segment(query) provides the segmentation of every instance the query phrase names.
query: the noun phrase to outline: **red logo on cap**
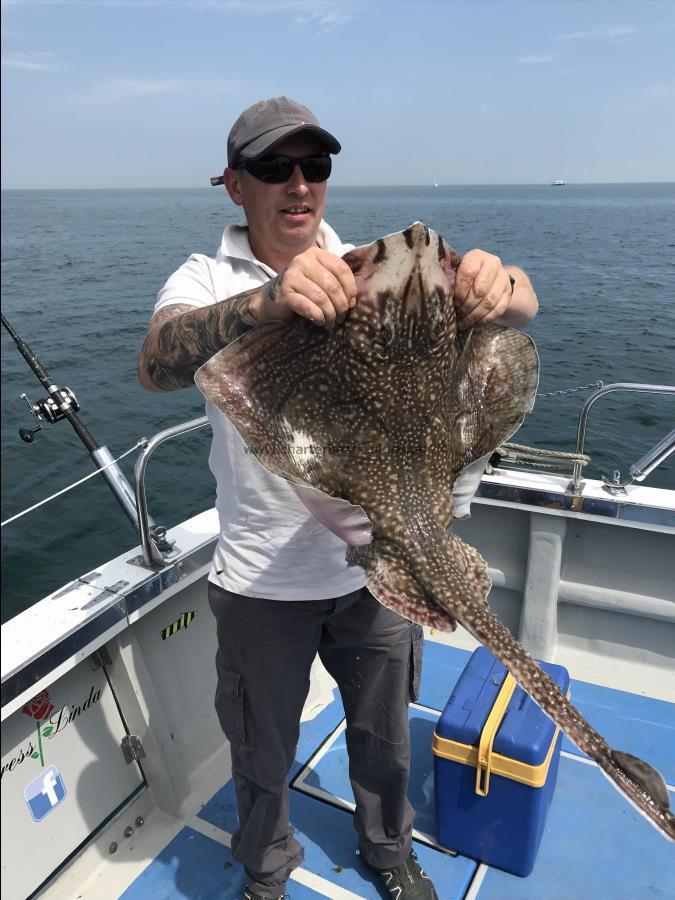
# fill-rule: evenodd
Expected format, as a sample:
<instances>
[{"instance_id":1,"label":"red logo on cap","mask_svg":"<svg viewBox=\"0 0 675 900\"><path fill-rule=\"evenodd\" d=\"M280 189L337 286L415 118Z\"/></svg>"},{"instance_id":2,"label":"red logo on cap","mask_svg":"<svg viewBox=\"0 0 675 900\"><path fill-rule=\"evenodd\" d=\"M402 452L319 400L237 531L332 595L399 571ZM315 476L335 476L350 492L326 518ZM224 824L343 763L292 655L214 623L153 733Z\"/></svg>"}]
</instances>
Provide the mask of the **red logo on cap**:
<instances>
[{"instance_id":1,"label":"red logo on cap","mask_svg":"<svg viewBox=\"0 0 675 900\"><path fill-rule=\"evenodd\" d=\"M301 120L298 120L297 123L299 125L304 125L306 124L305 121Z\"/></svg>"}]
</instances>

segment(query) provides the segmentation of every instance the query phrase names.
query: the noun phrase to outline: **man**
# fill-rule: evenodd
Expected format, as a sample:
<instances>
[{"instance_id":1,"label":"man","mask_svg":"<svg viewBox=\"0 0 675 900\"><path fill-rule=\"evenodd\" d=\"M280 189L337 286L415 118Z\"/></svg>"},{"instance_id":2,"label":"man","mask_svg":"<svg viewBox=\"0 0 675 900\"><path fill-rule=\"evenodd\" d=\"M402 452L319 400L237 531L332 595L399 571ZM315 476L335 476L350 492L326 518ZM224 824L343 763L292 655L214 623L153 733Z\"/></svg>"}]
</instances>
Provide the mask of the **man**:
<instances>
[{"instance_id":1,"label":"man","mask_svg":"<svg viewBox=\"0 0 675 900\"><path fill-rule=\"evenodd\" d=\"M210 463L216 479L221 534L209 580L209 602L216 618L218 642L216 708L231 749L240 823L231 848L248 875L245 898L282 898L291 870L302 862L303 852L288 823L288 772L293 761L311 665L317 652L340 688L346 712L350 775L356 801L354 820L362 860L379 873L396 900L437 900L436 892L411 851L412 809L406 797L410 758L407 706L415 694L421 630L381 605L366 590L361 569L346 567L345 544L316 520L285 481L267 472L249 452L227 419L207 403L214 435ZM197 368L224 346L264 322L300 315L329 330L337 326L356 303L356 280L341 256L350 249L323 220L331 158L342 147L307 108L283 97L260 102L242 112L228 137L228 164L221 179L233 203L244 208L247 226L228 226L215 259L193 254L160 291L139 360L139 381L149 390L172 390L191 385ZM491 321L520 326L535 316L538 302L527 277L520 269L504 268L498 258L476 249L465 256L458 271L455 299L460 326L481 326Z\"/></svg>"}]
</instances>

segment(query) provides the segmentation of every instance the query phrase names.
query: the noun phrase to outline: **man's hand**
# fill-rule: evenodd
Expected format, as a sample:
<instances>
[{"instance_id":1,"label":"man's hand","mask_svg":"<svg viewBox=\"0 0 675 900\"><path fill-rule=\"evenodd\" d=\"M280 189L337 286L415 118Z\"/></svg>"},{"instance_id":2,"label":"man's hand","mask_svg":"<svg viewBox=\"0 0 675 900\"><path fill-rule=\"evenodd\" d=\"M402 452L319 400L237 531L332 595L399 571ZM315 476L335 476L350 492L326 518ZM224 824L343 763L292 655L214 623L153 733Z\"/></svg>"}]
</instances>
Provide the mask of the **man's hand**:
<instances>
[{"instance_id":1,"label":"man's hand","mask_svg":"<svg viewBox=\"0 0 675 900\"><path fill-rule=\"evenodd\" d=\"M334 254L317 247L312 247L295 257L283 271L267 285L261 293L261 301L258 316L260 322L287 319L294 313L330 330L338 323L344 321L347 311L356 304L356 285L353 273L347 264Z\"/></svg>"},{"instance_id":2,"label":"man's hand","mask_svg":"<svg viewBox=\"0 0 675 900\"><path fill-rule=\"evenodd\" d=\"M484 325L499 318L507 312L512 299L512 290L508 272L503 266L500 258L475 248L464 256L457 272L454 299L456 310L458 327L462 329L477 325Z\"/></svg>"},{"instance_id":3,"label":"man's hand","mask_svg":"<svg viewBox=\"0 0 675 900\"><path fill-rule=\"evenodd\" d=\"M481 327L491 322L516 327L526 324L533 319L538 310L538 302L530 281L523 271L514 267L505 268L500 258L475 248L464 256L457 272L454 297L458 328L465 329L474 326ZM509 275L514 275L515 283L513 287Z\"/></svg>"}]
</instances>

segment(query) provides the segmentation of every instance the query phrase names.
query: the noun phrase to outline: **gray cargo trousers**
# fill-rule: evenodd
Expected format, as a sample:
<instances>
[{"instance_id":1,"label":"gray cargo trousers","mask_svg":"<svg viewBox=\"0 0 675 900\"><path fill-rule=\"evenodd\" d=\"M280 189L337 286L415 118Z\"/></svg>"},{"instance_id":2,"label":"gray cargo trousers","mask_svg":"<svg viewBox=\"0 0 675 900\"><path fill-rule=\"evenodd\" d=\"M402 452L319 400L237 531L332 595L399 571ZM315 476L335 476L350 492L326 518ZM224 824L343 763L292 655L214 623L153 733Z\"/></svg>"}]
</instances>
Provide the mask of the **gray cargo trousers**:
<instances>
[{"instance_id":1,"label":"gray cargo trousers","mask_svg":"<svg viewBox=\"0 0 675 900\"><path fill-rule=\"evenodd\" d=\"M282 895L291 871L303 861L304 853L289 824L289 771L294 760L303 705L308 692L310 668L317 652L339 687L346 715L350 778L356 802L354 820L359 849L365 862L378 870L402 864L409 855L414 814L407 797L410 760L410 745L407 708L410 700L416 699L421 667L422 629L378 603L366 588L335 599L312 601L280 601L236 595L209 583L209 603L216 618L218 646L215 707L222 728L231 745L232 769L238 804L239 826L232 839L233 856L244 865L251 891L270 898Z\"/></svg>"}]
</instances>

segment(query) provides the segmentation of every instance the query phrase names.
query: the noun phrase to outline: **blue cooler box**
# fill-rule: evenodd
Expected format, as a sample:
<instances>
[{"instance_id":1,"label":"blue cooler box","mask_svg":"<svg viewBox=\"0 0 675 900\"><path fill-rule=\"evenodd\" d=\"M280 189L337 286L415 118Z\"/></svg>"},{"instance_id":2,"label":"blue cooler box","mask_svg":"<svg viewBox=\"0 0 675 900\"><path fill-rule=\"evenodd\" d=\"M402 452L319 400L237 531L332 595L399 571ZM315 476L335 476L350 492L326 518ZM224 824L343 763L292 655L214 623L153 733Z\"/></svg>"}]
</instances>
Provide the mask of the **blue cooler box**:
<instances>
[{"instance_id":1,"label":"blue cooler box","mask_svg":"<svg viewBox=\"0 0 675 900\"><path fill-rule=\"evenodd\" d=\"M526 876L532 871L556 783L562 734L491 653L482 647L473 653L460 677L437 725L433 740L437 840L447 848L520 876ZM560 665L541 663L542 667L566 695L569 690L570 674Z\"/></svg>"}]
</instances>

